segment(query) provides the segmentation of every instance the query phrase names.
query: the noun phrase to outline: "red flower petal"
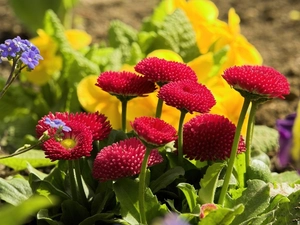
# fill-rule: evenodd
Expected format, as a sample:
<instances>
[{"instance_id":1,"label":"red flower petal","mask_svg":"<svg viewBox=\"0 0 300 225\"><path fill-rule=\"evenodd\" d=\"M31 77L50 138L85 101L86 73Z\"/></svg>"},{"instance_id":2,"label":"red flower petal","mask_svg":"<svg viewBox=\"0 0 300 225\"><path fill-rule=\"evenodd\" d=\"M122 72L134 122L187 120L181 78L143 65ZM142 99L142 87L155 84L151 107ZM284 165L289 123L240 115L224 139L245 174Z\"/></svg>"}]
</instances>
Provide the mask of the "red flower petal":
<instances>
[{"instance_id":1,"label":"red flower petal","mask_svg":"<svg viewBox=\"0 0 300 225\"><path fill-rule=\"evenodd\" d=\"M155 84L147 79L134 73L125 71L120 72L112 71L109 71L101 73L97 80L96 86L100 87L103 90L113 95L130 96L144 96L145 94L152 93L156 88L155 89Z\"/></svg>"},{"instance_id":2,"label":"red flower petal","mask_svg":"<svg viewBox=\"0 0 300 225\"><path fill-rule=\"evenodd\" d=\"M93 174L94 178L99 180L102 182L109 180L115 180L119 178L131 176L135 175L140 173L141 165L145 155L146 147L136 138L131 138L111 145L103 148L98 154L95 159L93 167ZM163 158L162 157L157 150L151 150L151 152L148 161L148 167L162 162Z\"/></svg>"},{"instance_id":3,"label":"red flower petal","mask_svg":"<svg viewBox=\"0 0 300 225\"><path fill-rule=\"evenodd\" d=\"M286 77L274 69L270 67L264 66L257 66L246 65L242 66L235 66L225 70L222 76L228 83L230 85L234 88L239 91L245 91L259 96L265 98L284 98L284 95L288 95L290 91L290 86L288 82Z\"/></svg>"},{"instance_id":4,"label":"red flower petal","mask_svg":"<svg viewBox=\"0 0 300 225\"><path fill-rule=\"evenodd\" d=\"M183 63L178 62L168 61L167 60L154 57L150 57L144 59L138 63L135 67L135 71L142 74L149 80L162 84L167 83L171 81L177 81L186 79L191 80L196 82L197 80L197 76L193 70L190 67Z\"/></svg>"},{"instance_id":5,"label":"red flower petal","mask_svg":"<svg viewBox=\"0 0 300 225\"><path fill-rule=\"evenodd\" d=\"M158 97L165 101L167 105L173 106L180 110L184 109L190 112L190 113L195 112L205 113L209 112L212 107L216 104L214 97L210 91L207 87L201 84L188 80L182 80L184 81L171 82L165 85L159 90Z\"/></svg>"},{"instance_id":6,"label":"red flower petal","mask_svg":"<svg viewBox=\"0 0 300 225\"><path fill-rule=\"evenodd\" d=\"M80 122L70 121L69 120L68 125L72 130L69 132L61 132L64 134L61 141L58 141L53 138L46 141L42 144L42 147L45 152L46 157L53 161L58 160L71 160L80 158L86 156L90 156L90 152L91 152L93 148L92 143L92 139L93 137L90 129ZM52 128L48 130L50 135L54 135L57 130ZM69 146L68 143L73 143Z\"/></svg>"},{"instance_id":7,"label":"red flower petal","mask_svg":"<svg viewBox=\"0 0 300 225\"><path fill-rule=\"evenodd\" d=\"M209 161L224 160L230 157L231 150L233 142L236 129L235 125L226 118L220 115L210 114L203 114L195 117L185 124L183 130L183 152L187 158L192 159L203 161ZM238 149L238 153L245 152L245 145L244 141L241 136Z\"/></svg>"},{"instance_id":8,"label":"red flower petal","mask_svg":"<svg viewBox=\"0 0 300 225\"><path fill-rule=\"evenodd\" d=\"M45 119L45 118L49 117L51 120L55 119L59 119L66 123L67 126L70 121L76 121L81 123L88 127L91 131L93 135L93 140L102 140L106 138L109 134L112 128L109 122L104 114L99 114L99 112L93 113L83 113L85 112L73 114L75 113L61 112L57 112L54 114L50 112L49 114L45 116L40 120L39 120L37 125L36 128L36 132L38 137L42 136L45 131L51 128L50 127L50 126L44 123Z\"/></svg>"},{"instance_id":9,"label":"red flower petal","mask_svg":"<svg viewBox=\"0 0 300 225\"><path fill-rule=\"evenodd\" d=\"M134 120L131 124L132 127L135 132L139 137L141 139L150 144L158 146L164 145L174 140L177 138L176 133L177 133L176 129L169 124L162 120L158 118L148 117L139 117Z\"/></svg>"}]
</instances>

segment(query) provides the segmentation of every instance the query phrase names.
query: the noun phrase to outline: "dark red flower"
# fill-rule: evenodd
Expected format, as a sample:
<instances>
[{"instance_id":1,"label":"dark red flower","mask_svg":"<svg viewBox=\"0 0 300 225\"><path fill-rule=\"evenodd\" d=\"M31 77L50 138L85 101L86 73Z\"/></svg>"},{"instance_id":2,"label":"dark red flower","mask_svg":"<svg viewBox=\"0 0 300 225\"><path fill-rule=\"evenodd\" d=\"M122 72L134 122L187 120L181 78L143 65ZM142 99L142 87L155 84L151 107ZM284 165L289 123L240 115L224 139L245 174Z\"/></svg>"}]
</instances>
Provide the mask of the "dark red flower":
<instances>
[{"instance_id":1,"label":"dark red flower","mask_svg":"<svg viewBox=\"0 0 300 225\"><path fill-rule=\"evenodd\" d=\"M134 73L125 71L118 72L114 71L108 71L101 73L97 80L96 86L100 87L103 90L111 94L111 95L122 96L129 96L133 97L140 96L145 96L145 94L148 94L153 92L156 88L155 89L155 84L147 79Z\"/></svg>"},{"instance_id":2,"label":"dark red flower","mask_svg":"<svg viewBox=\"0 0 300 225\"><path fill-rule=\"evenodd\" d=\"M44 132L50 128L50 125L45 124L45 119L48 118L52 120L57 119L59 119L66 123L67 126L70 121L74 121L79 122L86 126L87 128L91 130L93 136L93 140L102 140L106 138L109 134L112 129L112 128L107 118L104 114L100 114L99 112L93 113L87 113L83 112L79 113L57 112L54 114L50 112L50 113L42 118L42 119L38 121L38 125L36 127L37 136L39 137L43 135Z\"/></svg>"},{"instance_id":3,"label":"dark red flower","mask_svg":"<svg viewBox=\"0 0 300 225\"><path fill-rule=\"evenodd\" d=\"M190 113L195 112L205 113L209 112L212 107L216 104L214 97L209 89L205 86L201 84L188 80L181 80L183 81L171 82L166 84L159 90L158 97L166 102L166 104L175 107L180 110L184 109L190 112Z\"/></svg>"},{"instance_id":4,"label":"dark red flower","mask_svg":"<svg viewBox=\"0 0 300 225\"><path fill-rule=\"evenodd\" d=\"M203 114L195 117L185 124L183 130L183 152L187 158L192 159L203 161L209 161L224 160L230 157L233 142L236 129L236 126L230 121L226 118L220 115L210 114ZM238 153L244 152L246 150L244 141L241 135L238 148Z\"/></svg>"},{"instance_id":5,"label":"dark red flower","mask_svg":"<svg viewBox=\"0 0 300 225\"><path fill-rule=\"evenodd\" d=\"M149 144L156 146L161 146L166 144L174 140L176 140L177 136L176 134L177 132L175 128L169 124L162 120L158 118L148 117L139 117L134 120L131 124L132 127L134 131L139 137L142 140Z\"/></svg>"},{"instance_id":6,"label":"dark red flower","mask_svg":"<svg viewBox=\"0 0 300 225\"><path fill-rule=\"evenodd\" d=\"M267 98L265 99L274 98L284 98L284 95L288 95L290 91L290 86L288 82L286 77L274 69L270 67L264 66L259 66L246 65L242 66L236 66L226 69L222 77L226 80L228 84L241 93L244 97L248 96L252 99Z\"/></svg>"},{"instance_id":7,"label":"dark red flower","mask_svg":"<svg viewBox=\"0 0 300 225\"><path fill-rule=\"evenodd\" d=\"M51 161L60 160L71 160L80 158L86 156L90 156L90 152L92 151L93 147L92 145L93 137L91 130L84 124L79 122L73 121L68 121L68 126L72 130L68 132L62 131L62 135L59 141L55 138L51 138L46 141L42 143L42 148L44 151L47 158L51 159ZM56 132L56 128L49 128L48 131L50 136L54 136Z\"/></svg>"},{"instance_id":8,"label":"dark red flower","mask_svg":"<svg viewBox=\"0 0 300 225\"><path fill-rule=\"evenodd\" d=\"M167 60L154 57L150 57L144 59L138 63L135 67L135 71L144 75L147 79L158 83L159 85L160 86L171 81L188 80L197 81L197 76L196 74L190 67L183 63L171 61L167 61Z\"/></svg>"},{"instance_id":9,"label":"dark red flower","mask_svg":"<svg viewBox=\"0 0 300 225\"><path fill-rule=\"evenodd\" d=\"M136 138L130 138L113 144L109 146L104 147L97 155L94 162L93 169L93 177L103 182L109 180L115 180L119 178L132 176L140 173L142 161L143 161L146 150L146 147ZM162 157L157 150L151 150L147 165L149 167L157 164L163 161Z\"/></svg>"}]
</instances>

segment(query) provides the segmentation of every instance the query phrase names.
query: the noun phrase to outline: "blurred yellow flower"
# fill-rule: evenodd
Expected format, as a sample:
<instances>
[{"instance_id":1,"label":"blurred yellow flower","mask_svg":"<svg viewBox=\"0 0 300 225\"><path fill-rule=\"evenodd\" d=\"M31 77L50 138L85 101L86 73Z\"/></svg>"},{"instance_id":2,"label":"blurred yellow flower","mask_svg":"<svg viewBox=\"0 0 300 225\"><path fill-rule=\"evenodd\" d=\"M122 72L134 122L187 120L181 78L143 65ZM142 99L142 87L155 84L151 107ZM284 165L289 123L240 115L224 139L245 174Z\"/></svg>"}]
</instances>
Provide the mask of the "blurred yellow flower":
<instances>
[{"instance_id":1,"label":"blurred yellow flower","mask_svg":"<svg viewBox=\"0 0 300 225\"><path fill-rule=\"evenodd\" d=\"M27 71L22 71L22 75L23 73L29 82L38 85L43 85L49 81L55 73L57 73L61 70L62 64L62 58L57 54L58 48L57 43L43 30L39 29L37 32L38 36L30 40L40 51L40 53L43 58L35 68L35 69L29 72ZM71 47L77 50L89 45L91 42L91 36L86 33L86 32L78 30L68 30L64 32L66 36L71 46Z\"/></svg>"}]
</instances>

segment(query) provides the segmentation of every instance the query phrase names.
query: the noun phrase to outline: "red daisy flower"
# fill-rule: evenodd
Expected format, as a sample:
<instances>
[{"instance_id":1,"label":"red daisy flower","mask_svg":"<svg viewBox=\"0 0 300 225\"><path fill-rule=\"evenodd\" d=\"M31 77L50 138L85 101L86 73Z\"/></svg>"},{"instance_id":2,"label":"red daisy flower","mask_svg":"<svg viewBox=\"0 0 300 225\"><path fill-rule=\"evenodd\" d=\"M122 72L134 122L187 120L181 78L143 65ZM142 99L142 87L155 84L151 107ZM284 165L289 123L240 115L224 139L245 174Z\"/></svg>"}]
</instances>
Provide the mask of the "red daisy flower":
<instances>
[{"instance_id":1,"label":"red daisy flower","mask_svg":"<svg viewBox=\"0 0 300 225\"><path fill-rule=\"evenodd\" d=\"M188 80L197 81L197 76L196 74L190 67L183 63L171 61L167 61L167 60L154 57L150 57L144 59L138 63L135 67L135 71L144 75L147 79L158 83L159 85L160 86L171 81L177 81L186 79Z\"/></svg>"},{"instance_id":2,"label":"red daisy flower","mask_svg":"<svg viewBox=\"0 0 300 225\"><path fill-rule=\"evenodd\" d=\"M130 138L113 144L109 146L104 147L97 155L94 162L93 169L93 174L94 178L99 180L102 182L109 180L115 180L119 178L132 176L140 173L142 161L143 161L146 150L146 147L136 138ZM157 150L151 150L148 161L148 167L155 165L163 161L162 157Z\"/></svg>"},{"instance_id":3,"label":"red daisy flower","mask_svg":"<svg viewBox=\"0 0 300 225\"><path fill-rule=\"evenodd\" d=\"M67 132L62 131L63 134L59 140L52 138L42 143L42 147L44 151L47 159L48 157L51 161L60 160L71 160L80 158L86 156L90 156L90 152L92 151L93 147L92 145L93 137L91 130L84 124L79 122L73 121L68 121L67 125L72 130ZM56 128L49 128L48 131L50 136L54 136L56 132Z\"/></svg>"},{"instance_id":4,"label":"red daisy flower","mask_svg":"<svg viewBox=\"0 0 300 225\"><path fill-rule=\"evenodd\" d=\"M102 73L101 73L97 80L96 86L100 87L103 90L111 94L111 95L122 96L129 96L133 97L140 96L145 96L145 94L151 93L156 89L154 83L148 80L143 77L131 72L123 71L119 72L113 71L107 71Z\"/></svg>"},{"instance_id":5,"label":"red daisy flower","mask_svg":"<svg viewBox=\"0 0 300 225\"><path fill-rule=\"evenodd\" d=\"M214 97L209 89L205 86L201 84L188 80L181 80L183 81L171 82L165 85L159 90L158 97L166 102L166 104L175 107L180 110L184 109L190 112L190 113L195 112L205 113L209 112L212 107L216 104Z\"/></svg>"},{"instance_id":6,"label":"red daisy flower","mask_svg":"<svg viewBox=\"0 0 300 225\"><path fill-rule=\"evenodd\" d=\"M236 126L230 121L226 118L220 115L210 114L203 114L195 117L185 124L183 130L183 152L187 158L192 159L203 161L209 161L224 160L230 157L233 142L236 129ZM241 135L238 148L238 153L244 152L246 150L244 141Z\"/></svg>"},{"instance_id":7,"label":"red daisy flower","mask_svg":"<svg viewBox=\"0 0 300 225\"><path fill-rule=\"evenodd\" d=\"M64 122L68 125L69 120L70 121L75 121L79 122L83 124L89 129L90 129L93 135L93 140L102 140L106 138L109 134L112 129L112 128L107 118L104 114L99 114L99 112L93 113L84 113L86 112L79 113L73 114L75 113L61 112L57 112L54 114L50 112L49 114L45 116L40 120L39 119L38 124L36 127L37 136L39 137L43 135L43 133L51 127L50 125L45 123L45 121L48 117L51 121L52 120L58 119Z\"/></svg>"},{"instance_id":8,"label":"red daisy flower","mask_svg":"<svg viewBox=\"0 0 300 225\"><path fill-rule=\"evenodd\" d=\"M225 70L222 76L227 82L231 86L238 91L245 97L250 96L251 99L266 98L284 98L284 95L288 95L290 91L290 86L288 82L286 77L274 69L270 67L264 66L257 66L246 65L242 66L235 66Z\"/></svg>"},{"instance_id":9,"label":"red daisy flower","mask_svg":"<svg viewBox=\"0 0 300 225\"><path fill-rule=\"evenodd\" d=\"M155 146L159 146L164 145L174 140L176 140L177 136L176 133L177 133L176 129L169 124L162 120L158 118L148 117L139 117L134 120L131 124L132 127L135 132L139 137L142 140L146 142Z\"/></svg>"}]
</instances>

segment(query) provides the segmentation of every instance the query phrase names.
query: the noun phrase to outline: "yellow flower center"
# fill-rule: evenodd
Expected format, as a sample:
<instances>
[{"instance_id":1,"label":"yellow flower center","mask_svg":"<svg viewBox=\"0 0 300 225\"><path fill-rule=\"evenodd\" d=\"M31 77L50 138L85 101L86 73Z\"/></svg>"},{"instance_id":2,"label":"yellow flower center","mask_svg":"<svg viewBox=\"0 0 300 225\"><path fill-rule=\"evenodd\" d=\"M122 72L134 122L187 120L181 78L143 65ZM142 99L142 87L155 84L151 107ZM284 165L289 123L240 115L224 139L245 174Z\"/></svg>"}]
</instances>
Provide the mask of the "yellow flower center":
<instances>
[{"instance_id":1,"label":"yellow flower center","mask_svg":"<svg viewBox=\"0 0 300 225\"><path fill-rule=\"evenodd\" d=\"M69 150L70 149L74 148L76 144L76 141L72 139L65 139L61 141L61 145L65 148Z\"/></svg>"}]
</instances>

